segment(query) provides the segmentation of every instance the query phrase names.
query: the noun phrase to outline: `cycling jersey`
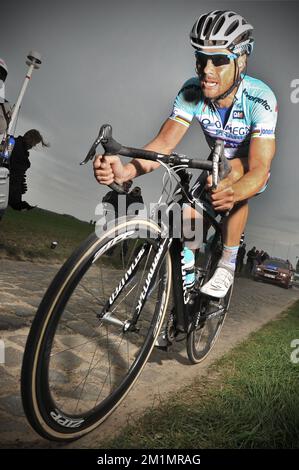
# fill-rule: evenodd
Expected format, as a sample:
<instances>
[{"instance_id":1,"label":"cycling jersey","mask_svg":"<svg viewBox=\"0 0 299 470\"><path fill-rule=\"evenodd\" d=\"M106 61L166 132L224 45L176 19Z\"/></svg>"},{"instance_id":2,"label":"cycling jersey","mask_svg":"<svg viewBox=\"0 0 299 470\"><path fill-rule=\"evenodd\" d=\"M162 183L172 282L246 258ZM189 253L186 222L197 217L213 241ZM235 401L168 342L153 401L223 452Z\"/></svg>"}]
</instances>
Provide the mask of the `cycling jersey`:
<instances>
[{"instance_id":1,"label":"cycling jersey","mask_svg":"<svg viewBox=\"0 0 299 470\"><path fill-rule=\"evenodd\" d=\"M216 138L224 141L225 152L225 156L230 159L237 157L247 157L251 138L275 138L275 129L277 118L277 104L275 96L271 89L262 81L245 75L241 82L235 95L233 104L224 127L217 107L213 102L206 100L200 92L200 83L198 77L191 78L183 85L176 98L170 118L180 123L188 128L195 117L202 127L208 145L212 148ZM190 101L193 92L194 100L194 91L201 98L197 100Z\"/></svg>"}]
</instances>

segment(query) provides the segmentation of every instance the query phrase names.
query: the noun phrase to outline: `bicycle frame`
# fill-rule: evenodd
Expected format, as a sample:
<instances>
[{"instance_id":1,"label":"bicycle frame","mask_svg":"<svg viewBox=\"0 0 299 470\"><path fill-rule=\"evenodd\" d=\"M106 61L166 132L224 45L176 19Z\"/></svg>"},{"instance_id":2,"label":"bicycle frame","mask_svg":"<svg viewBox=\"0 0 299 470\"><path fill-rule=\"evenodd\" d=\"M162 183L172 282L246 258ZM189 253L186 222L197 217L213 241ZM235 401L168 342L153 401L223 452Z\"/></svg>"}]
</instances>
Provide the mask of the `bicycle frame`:
<instances>
[{"instance_id":1,"label":"bicycle frame","mask_svg":"<svg viewBox=\"0 0 299 470\"><path fill-rule=\"evenodd\" d=\"M189 316L191 305L189 305L189 293L184 280L182 251L184 246L184 242L183 238L162 237L162 234L158 241L154 244L145 246L143 245L131 263L115 290L111 294L104 307L98 315L99 320L109 323L116 323L123 328L123 332L130 331L138 331L138 320L143 307L150 293L155 281L156 275L169 250L172 268L173 290L175 311L176 329L181 332L187 332L189 324ZM111 316L110 311L115 302L122 291L132 280L137 270L138 265L148 253L151 246L155 249L156 253L139 296L137 300L132 318L124 323L117 319ZM205 193L205 178L198 179L190 190L189 185L189 174L184 170L180 170L181 183L174 189L173 194L178 195L177 188L179 188L182 196L178 202L181 207L181 218L182 216L183 204L191 200L195 205L199 204L204 216L209 219L209 221L221 238L222 234L220 224L215 219L215 213L207 200L202 204L202 198ZM200 197L195 198L194 194L195 188ZM108 245L109 249L115 242L113 239ZM168 207L169 209L174 201L169 201ZM168 233L172 234L173 225Z\"/></svg>"}]
</instances>

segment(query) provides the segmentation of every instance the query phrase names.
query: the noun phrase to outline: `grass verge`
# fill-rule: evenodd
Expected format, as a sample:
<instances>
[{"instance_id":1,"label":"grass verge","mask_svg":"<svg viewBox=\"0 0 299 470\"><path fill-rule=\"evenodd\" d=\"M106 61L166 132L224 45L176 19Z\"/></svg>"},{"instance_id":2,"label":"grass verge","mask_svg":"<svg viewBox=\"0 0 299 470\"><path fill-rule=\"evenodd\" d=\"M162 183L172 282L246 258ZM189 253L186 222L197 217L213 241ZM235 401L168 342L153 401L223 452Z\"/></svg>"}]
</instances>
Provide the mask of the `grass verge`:
<instances>
[{"instance_id":1,"label":"grass verge","mask_svg":"<svg viewBox=\"0 0 299 470\"><path fill-rule=\"evenodd\" d=\"M83 222L69 215L59 214L41 209L37 208L31 211L18 212L8 208L0 224L0 257L6 257L21 260L27 259L40 261L44 260L48 261L60 261L69 256L74 249L94 230L94 226L86 222ZM51 244L53 240L58 242L57 248L51 250Z\"/></svg>"},{"instance_id":2,"label":"grass verge","mask_svg":"<svg viewBox=\"0 0 299 470\"><path fill-rule=\"evenodd\" d=\"M299 448L299 363L291 362L291 354L299 360L299 353L291 346L291 342L299 337L299 301L275 320L257 332L250 335L249 339L218 360L211 368L207 377L198 381L163 400L158 407L151 409L121 432L117 437L102 444L106 448L211 448Z\"/></svg>"}]
</instances>

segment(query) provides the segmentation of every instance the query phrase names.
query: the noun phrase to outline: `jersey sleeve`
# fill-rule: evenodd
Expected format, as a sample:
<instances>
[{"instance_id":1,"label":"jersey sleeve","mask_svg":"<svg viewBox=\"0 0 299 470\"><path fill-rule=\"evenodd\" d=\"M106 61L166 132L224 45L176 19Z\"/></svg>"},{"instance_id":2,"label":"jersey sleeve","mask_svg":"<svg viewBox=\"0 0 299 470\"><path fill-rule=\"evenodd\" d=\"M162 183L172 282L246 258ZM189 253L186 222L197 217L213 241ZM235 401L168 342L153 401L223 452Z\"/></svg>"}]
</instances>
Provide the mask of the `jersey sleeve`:
<instances>
[{"instance_id":1,"label":"jersey sleeve","mask_svg":"<svg viewBox=\"0 0 299 470\"><path fill-rule=\"evenodd\" d=\"M275 96L271 89L267 85L258 95L254 97L254 100L252 104L252 125L251 138L275 138L275 131L277 120L277 114L278 110L277 101Z\"/></svg>"},{"instance_id":2,"label":"jersey sleeve","mask_svg":"<svg viewBox=\"0 0 299 470\"><path fill-rule=\"evenodd\" d=\"M177 95L175 99L173 107L172 112L169 118L184 125L184 126L189 127L195 115L195 111L197 106L198 89L199 89L196 79L191 79L184 83L184 84Z\"/></svg>"}]
</instances>

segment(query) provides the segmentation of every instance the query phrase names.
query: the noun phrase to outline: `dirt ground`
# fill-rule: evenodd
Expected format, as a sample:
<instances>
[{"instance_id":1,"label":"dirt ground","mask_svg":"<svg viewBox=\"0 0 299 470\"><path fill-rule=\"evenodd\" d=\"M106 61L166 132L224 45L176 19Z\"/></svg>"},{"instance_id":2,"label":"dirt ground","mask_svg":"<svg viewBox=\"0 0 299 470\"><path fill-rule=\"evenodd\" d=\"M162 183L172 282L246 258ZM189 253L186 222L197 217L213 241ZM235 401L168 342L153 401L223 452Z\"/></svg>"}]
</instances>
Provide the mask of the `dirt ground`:
<instances>
[{"instance_id":1,"label":"dirt ground","mask_svg":"<svg viewBox=\"0 0 299 470\"><path fill-rule=\"evenodd\" d=\"M208 358L202 364L192 365L188 362L184 342L177 344L173 351L165 352L154 350L147 364L135 386L121 405L101 426L88 435L75 442L66 445L49 442L41 438L31 429L24 416L20 396L20 371L23 351L30 323L43 294L51 279L57 270L57 266L48 266L26 262L19 262L1 259L0 282L0 338L5 344L5 363L0 365L0 448L101 448L100 443L103 437L112 436L128 423L132 416L136 417L143 410L156 404L170 392L207 373L210 364L216 359L247 338L249 334L276 317L283 310L299 298L299 287L288 290L269 284L259 283L244 277L237 278L229 312L219 340Z\"/></svg>"}]
</instances>

